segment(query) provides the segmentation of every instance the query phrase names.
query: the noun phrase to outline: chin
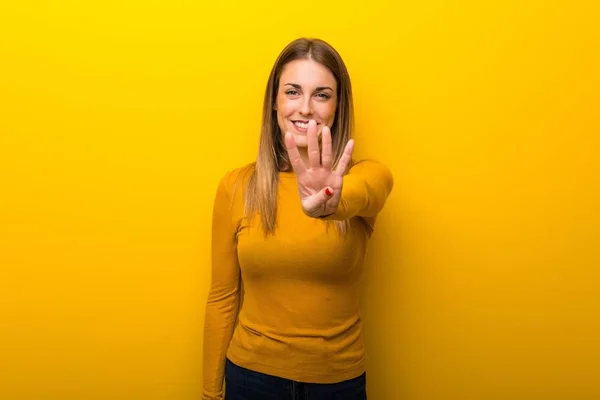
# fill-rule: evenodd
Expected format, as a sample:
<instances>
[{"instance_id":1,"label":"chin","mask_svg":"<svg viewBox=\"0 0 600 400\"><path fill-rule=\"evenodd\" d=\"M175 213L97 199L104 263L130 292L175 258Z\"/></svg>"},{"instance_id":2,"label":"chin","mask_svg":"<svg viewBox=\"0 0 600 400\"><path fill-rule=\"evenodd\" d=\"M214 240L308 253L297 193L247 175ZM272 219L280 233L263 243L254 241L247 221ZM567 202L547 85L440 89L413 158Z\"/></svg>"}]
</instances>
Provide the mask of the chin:
<instances>
[{"instance_id":1,"label":"chin","mask_svg":"<svg viewBox=\"0 0 600 400\"><path fill-rule=\"evenodd\" d=\"M308 147L307 138L307 137L308 136L295 133L293 135L295 141L298 148L306 148Z\"/></svg>"}]
</instances>

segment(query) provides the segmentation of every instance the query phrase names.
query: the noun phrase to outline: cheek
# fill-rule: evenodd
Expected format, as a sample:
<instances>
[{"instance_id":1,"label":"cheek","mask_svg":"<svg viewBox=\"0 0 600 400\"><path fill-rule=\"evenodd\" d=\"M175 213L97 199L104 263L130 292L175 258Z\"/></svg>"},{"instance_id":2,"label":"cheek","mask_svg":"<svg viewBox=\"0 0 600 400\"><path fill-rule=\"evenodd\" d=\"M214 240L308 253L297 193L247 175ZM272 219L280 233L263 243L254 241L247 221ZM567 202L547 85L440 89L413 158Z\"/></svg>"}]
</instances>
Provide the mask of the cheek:
<instances>
[{"instance_id":1,"label":"cheek","mask_svg":"<svg viewBox=\"0 0 600 400\"><path fill-rule=\"evenodd\" d=\"M320 115L323 120L327 121L327 126L331 126L333 122L335 117L335 113L336 109L335 104L331 105L332 104L326 104L328 105L324 105L324 107L320 109Z\"/></svg>"},{"instance_id":2,"label":"cheek","mask_svg":"<svg viewBox=\"0 0 600 400\"><path fill-rule=\"evenodd\" d=\"M277 109L279 118L280 117L286 117L293 113L294 112L293 105L290 101L282 100L277 103Z\"/></svg>"}]
</instances>

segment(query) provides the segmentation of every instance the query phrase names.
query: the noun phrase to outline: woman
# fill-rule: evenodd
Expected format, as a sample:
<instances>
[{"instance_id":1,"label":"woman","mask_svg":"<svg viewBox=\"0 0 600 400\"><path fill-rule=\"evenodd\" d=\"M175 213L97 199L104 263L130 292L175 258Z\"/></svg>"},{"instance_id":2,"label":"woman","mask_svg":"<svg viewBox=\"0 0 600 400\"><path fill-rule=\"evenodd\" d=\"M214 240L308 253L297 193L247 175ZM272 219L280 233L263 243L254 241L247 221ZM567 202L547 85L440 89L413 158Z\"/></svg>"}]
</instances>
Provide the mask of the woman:
<instances>
[{"instance_id":1,"label":"woman","mask_svg":"<svg viewBox=\"0 0 600 400\"><path fill-rule=\"evenodd\" d=\"M346 400L366 400L365 356L359 311L360 281L367 241L371 234L376 216L392 190L392 176L384 165L373 161L351 162L354 143L351 139L353 124L353 106L350 79L344 63L336 50L322 40L298 39L288 45L279 56L270 74L265 95L259 151L256 163L227 173L218 186L213 213L212 250L212 280L206 310L203 362L204 400L223 399L225 382L225 400L341 399Z\"/></svg>"}]
</instances>

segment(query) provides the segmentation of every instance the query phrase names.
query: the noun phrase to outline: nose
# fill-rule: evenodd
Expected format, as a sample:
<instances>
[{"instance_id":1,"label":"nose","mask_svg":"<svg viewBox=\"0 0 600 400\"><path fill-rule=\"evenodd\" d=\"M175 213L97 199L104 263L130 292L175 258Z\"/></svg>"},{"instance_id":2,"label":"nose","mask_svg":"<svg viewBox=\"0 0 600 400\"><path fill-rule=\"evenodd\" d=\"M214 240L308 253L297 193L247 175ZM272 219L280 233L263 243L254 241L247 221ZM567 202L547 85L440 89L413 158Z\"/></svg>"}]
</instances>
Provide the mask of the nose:
<instances>
[{"instance_id":1,"label":"nose","mask_svg":"<svg viewBox=\"0 0 600 400\"><path fill-rule=\"evenodd\" d=\"M300 113L307 116L312 114L311 101L311 99L309 95L308 97L304 99L301 106Z\"/></svg>"}]
</instances>

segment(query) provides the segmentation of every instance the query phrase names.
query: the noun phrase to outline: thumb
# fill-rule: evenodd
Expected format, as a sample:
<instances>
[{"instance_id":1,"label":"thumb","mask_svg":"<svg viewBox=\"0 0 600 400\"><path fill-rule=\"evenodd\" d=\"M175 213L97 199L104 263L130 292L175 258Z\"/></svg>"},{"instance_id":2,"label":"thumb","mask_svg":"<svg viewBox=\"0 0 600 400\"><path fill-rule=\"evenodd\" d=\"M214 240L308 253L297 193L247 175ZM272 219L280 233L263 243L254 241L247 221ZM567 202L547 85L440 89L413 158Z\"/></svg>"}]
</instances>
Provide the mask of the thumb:
<instances>
[{"instance_id":1,"label":"thumb","mask_svg":"<svg viewBox=\"0 0 600 400\"><path fill-rule=\"evenodd\" d=\"M305 214L311 217L319 217L325 209L327 202L331 199L334 194L332 189L330 187L326 187L314 195L309 198L306 202L303 202L303 207Z\"/></svg>"},{"instance_id":2,"label":"thumb","mask_svg":"<svg viewBox=\"0 0 600 400\"><path fill-rule=\"evenodd\" d=\"M327 186L324 188L317 194L316 199L318 204L322 204L324 205L333 195L333 190L331 187Z\"/></svg>"}]
</instances>

